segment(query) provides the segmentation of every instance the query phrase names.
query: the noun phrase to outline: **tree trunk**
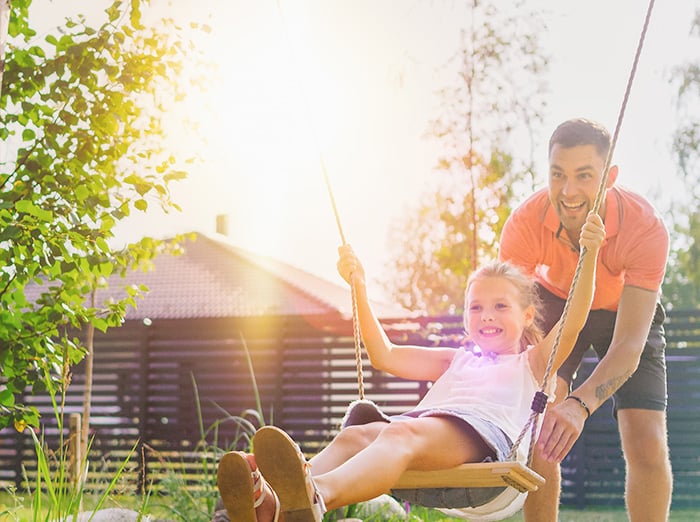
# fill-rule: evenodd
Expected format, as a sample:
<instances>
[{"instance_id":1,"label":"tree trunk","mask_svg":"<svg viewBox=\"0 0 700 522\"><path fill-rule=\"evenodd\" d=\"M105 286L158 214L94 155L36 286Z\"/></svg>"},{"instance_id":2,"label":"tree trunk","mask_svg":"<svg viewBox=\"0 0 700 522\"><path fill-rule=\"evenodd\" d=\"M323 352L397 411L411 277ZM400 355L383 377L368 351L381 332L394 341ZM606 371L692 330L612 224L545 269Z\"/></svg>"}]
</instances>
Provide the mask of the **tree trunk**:
<instances>
[{"instance_id":1,"label":"tree trunk","mask_svg":"<svg viewBox=\"0 0 700 522\"><path fill-rule=\"evenodd\" d=\"M86 348L87 352L85 359L85 380L83 402L83 406L82 423L80 431L80 454L87 464L90 425L91 405L93 382L94 344L94 338L95 326L90 322L87 326ZM95 305L96 287L93 286L91 294L91 306L94 310ZM82 466L80 478L84 483L88 478L82 474L87 472L87 466Z\"/></svg>"}]
</instances>

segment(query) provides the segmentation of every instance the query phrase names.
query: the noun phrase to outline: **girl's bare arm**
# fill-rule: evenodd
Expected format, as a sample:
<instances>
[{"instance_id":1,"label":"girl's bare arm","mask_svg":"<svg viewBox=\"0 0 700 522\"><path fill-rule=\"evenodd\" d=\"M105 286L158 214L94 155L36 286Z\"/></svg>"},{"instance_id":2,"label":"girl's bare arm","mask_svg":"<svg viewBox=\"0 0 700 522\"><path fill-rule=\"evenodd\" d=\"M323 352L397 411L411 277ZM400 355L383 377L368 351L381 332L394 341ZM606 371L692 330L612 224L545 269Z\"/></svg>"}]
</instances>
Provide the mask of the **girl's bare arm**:
<instances>
[{"instance_id":1,"label":"girl's bare arm","mask_svg":"<svg viewBox=\"0 0 700 522\"><path fill-rule=\"evenodd\" d=\"M586 251L581 262L581 268L577 284L573 291L567 313L566 319L562 324L562 318L558 321L545 338L534 350L537 361L531 361L533 367L540 377L544 377L544 373L558 331L561 326L561 334L553 365L552 372L556 371L566 359L571 352L581 330L585 324L591 305L595 288L595 277L598 252L605 237L605 229L601 218L596 214L590 214L582 229L579 243Z\"/></svg>"},{"instance_id":2,"label":"girl's bare arm","mask_svg":"<svg viewBox=\"0 0 700 522\"><path fill-rule=\"evenodd\" d=\"M339 248L340 258L338 262L338 271L345 280L354 286L357 303L358 319L360 332L371 363L374 368L406 379L427 380L435 380L447 369L456 350L450 348L430 348L417 346L397 345L391 342L372 309L367 293L364 269L349 245L345 245Z\"/></svg>"}]
</instances>

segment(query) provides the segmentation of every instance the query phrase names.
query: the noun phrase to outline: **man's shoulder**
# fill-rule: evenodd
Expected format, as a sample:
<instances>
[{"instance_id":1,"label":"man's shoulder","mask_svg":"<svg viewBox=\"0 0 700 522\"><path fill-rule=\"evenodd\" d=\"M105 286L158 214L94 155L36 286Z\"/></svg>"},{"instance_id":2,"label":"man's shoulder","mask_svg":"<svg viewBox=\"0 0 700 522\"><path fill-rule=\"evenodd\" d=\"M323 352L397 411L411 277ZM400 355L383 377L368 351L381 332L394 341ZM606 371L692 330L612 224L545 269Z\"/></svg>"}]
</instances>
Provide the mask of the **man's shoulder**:
<instances>
[{"instance_id":1,"label":"man's shoulder","mask_svg":"<svg viewBox=\"0 0 700 522\"><path fill-rule=\"evenodd\" d=\"M633 204L642 208L654 212L656 211L653 205L647 198L636 192L622 185L616 185L611 189L618 194L618 198L625 204Z\"/></svg>"},{"instance_id":2,"label":"man's shoulder","mask_svg":"<svg viewBox=\"0 0 700 522\"><path fill-rule=\"evenodd\" d=\"M654 226L665 227L660 215L655 207L648 199L641 195L624 187L616 186L613 189L619 202L619 207L621 226L639 227L640 222L646 222Z\"/></svg>"}]
</instances>

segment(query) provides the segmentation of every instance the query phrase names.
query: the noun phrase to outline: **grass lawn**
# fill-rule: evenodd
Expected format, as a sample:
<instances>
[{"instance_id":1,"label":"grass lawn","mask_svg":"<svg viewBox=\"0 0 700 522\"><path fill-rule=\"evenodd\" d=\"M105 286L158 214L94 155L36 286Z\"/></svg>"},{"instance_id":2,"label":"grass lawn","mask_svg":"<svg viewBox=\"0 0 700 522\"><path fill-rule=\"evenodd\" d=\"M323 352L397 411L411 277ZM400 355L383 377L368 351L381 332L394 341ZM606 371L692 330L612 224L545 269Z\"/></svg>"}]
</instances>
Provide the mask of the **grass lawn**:
<instances>
[{"instance_id":1,"label":"grass lawn","mask_svg":"<svg viewBox=\"0 0 700 522\"><path fill-rule=\"evenodd\" d=\"M560 522L628 522L628 517L624 509L612 509L591 508L583 510L562 509L560 513ZM669 522L695 522L700 521L700 508L696 510L680 510L672 511ZM520 522L524 520L521 514L507 519L508 522Z\"/></svg>"},{"instance_id":2,"label":"grass lawn","mask_svg":"<svg viewBox=\"0 0 700 522\"><path fill-rule=\"evenodd\" d=\"M559 522L628 522L628 516L624 509L620 508L590 508L582 510L567 508L562 508L560 512ZM456 522L462 519L447 517L436 511L417 508L412 513L411 522ZM671 513L669 522L700 522L700 506L698 509L676 510ZM514 516L503 520L503 522L522 522L525 520L521 512Z\"/></svg>"},{"instance_id":3,"label":"grass lawn","mask_svg":"<svg viewBox=\"0 0 700 522\"><path fill-rule=\"evenodd\" d=\"M620 508L590 508L582 510L562 508L560 512L559 522L628 522L628 516L624 509ZM669 522L700 522L700 506L698 509L678 510L673 510L670 515ZM506 519L502 522L523 522L524 518L521 513ZM441 517L443 518L428 518L432 522L451 522L460 520L461 519Z\"/></svg>"},{"instance_id":4,"label":"grass lawn","mask_svg":"<svg viewBox=\"0 0 700 522\"><path fill-rule=\"evenodd\" d=\"M560 515L560 522L628 522L628 517L623 508L590 508L581 510L562 508ZM35 518L28 507L31 501L28 495L12 495L7 492L0 492L0 522L30 522L34 520L44 520L40 518ZM447 517L436 511L416 508L411 511L411 522L455 522L461 519ZM184 522L179 520L170 513L165 512L157 507L167 504L167 497L162 497L158 499L153 498L147 513L154 518ZM676 510L672 511L669 522L700 522L700 506L698 509ZM140 506L140 500L133 497L118 497L109 499L102 508L115 507L127 508L137 510ZM504 520L504 522L521 522L525 521L521 513ZM204 522L208 519L202 511L201 518L197 517L198 521ZM91 500L86 498L86 510L90 508ZM368 520L377 522L376 517Z\"/></svg>"}]
</instances>

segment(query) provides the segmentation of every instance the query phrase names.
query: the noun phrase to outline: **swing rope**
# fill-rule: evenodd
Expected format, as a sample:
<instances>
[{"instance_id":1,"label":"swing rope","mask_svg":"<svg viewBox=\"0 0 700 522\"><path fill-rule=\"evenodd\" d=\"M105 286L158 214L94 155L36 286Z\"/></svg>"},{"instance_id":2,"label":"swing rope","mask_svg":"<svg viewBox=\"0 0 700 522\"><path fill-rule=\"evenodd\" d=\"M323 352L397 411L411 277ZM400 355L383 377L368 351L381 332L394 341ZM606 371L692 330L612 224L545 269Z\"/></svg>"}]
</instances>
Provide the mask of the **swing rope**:
<instances>
[{"instance_id":1,"label":"swing rope","mask_svg":"<svg viewBox=\"0 0 700 522\"><path fill-rule=\"evenodd\" d=\"M545 372L545 376L540 390L533 399L530 416L519 436L514 443L508 456L508 460L514 460L519 446L529 430L531 430L527 464L531 465L536 440L537 418L546 408L547 397L545 391L548 387L554 361L560 342L563 324L568 316L572 295L579 280L584 258L587 253L586 249L582 247L577 265L565 304ZM592 208L592 212L598 213L606 191L610 167L633 84L655 1L650 0L626 87L611 143L606 159L598 190Z\"/></svg>"},{"instance_id":2,"label":"swing rope","mask_svg":"<svg viewBox=\"0 0 700 522\"><path fill-rule=\"evenodd\" d=\"M358 309L355 284L351 277L351 286L352 320L354 344L359 400L365 400L361 339L359 327ZM321 156L321 161L322 171L337 225L341 239L342 245L346 245L346 242L341 223L337 207L323 158Z\"/></svg>"}]
</instances>

